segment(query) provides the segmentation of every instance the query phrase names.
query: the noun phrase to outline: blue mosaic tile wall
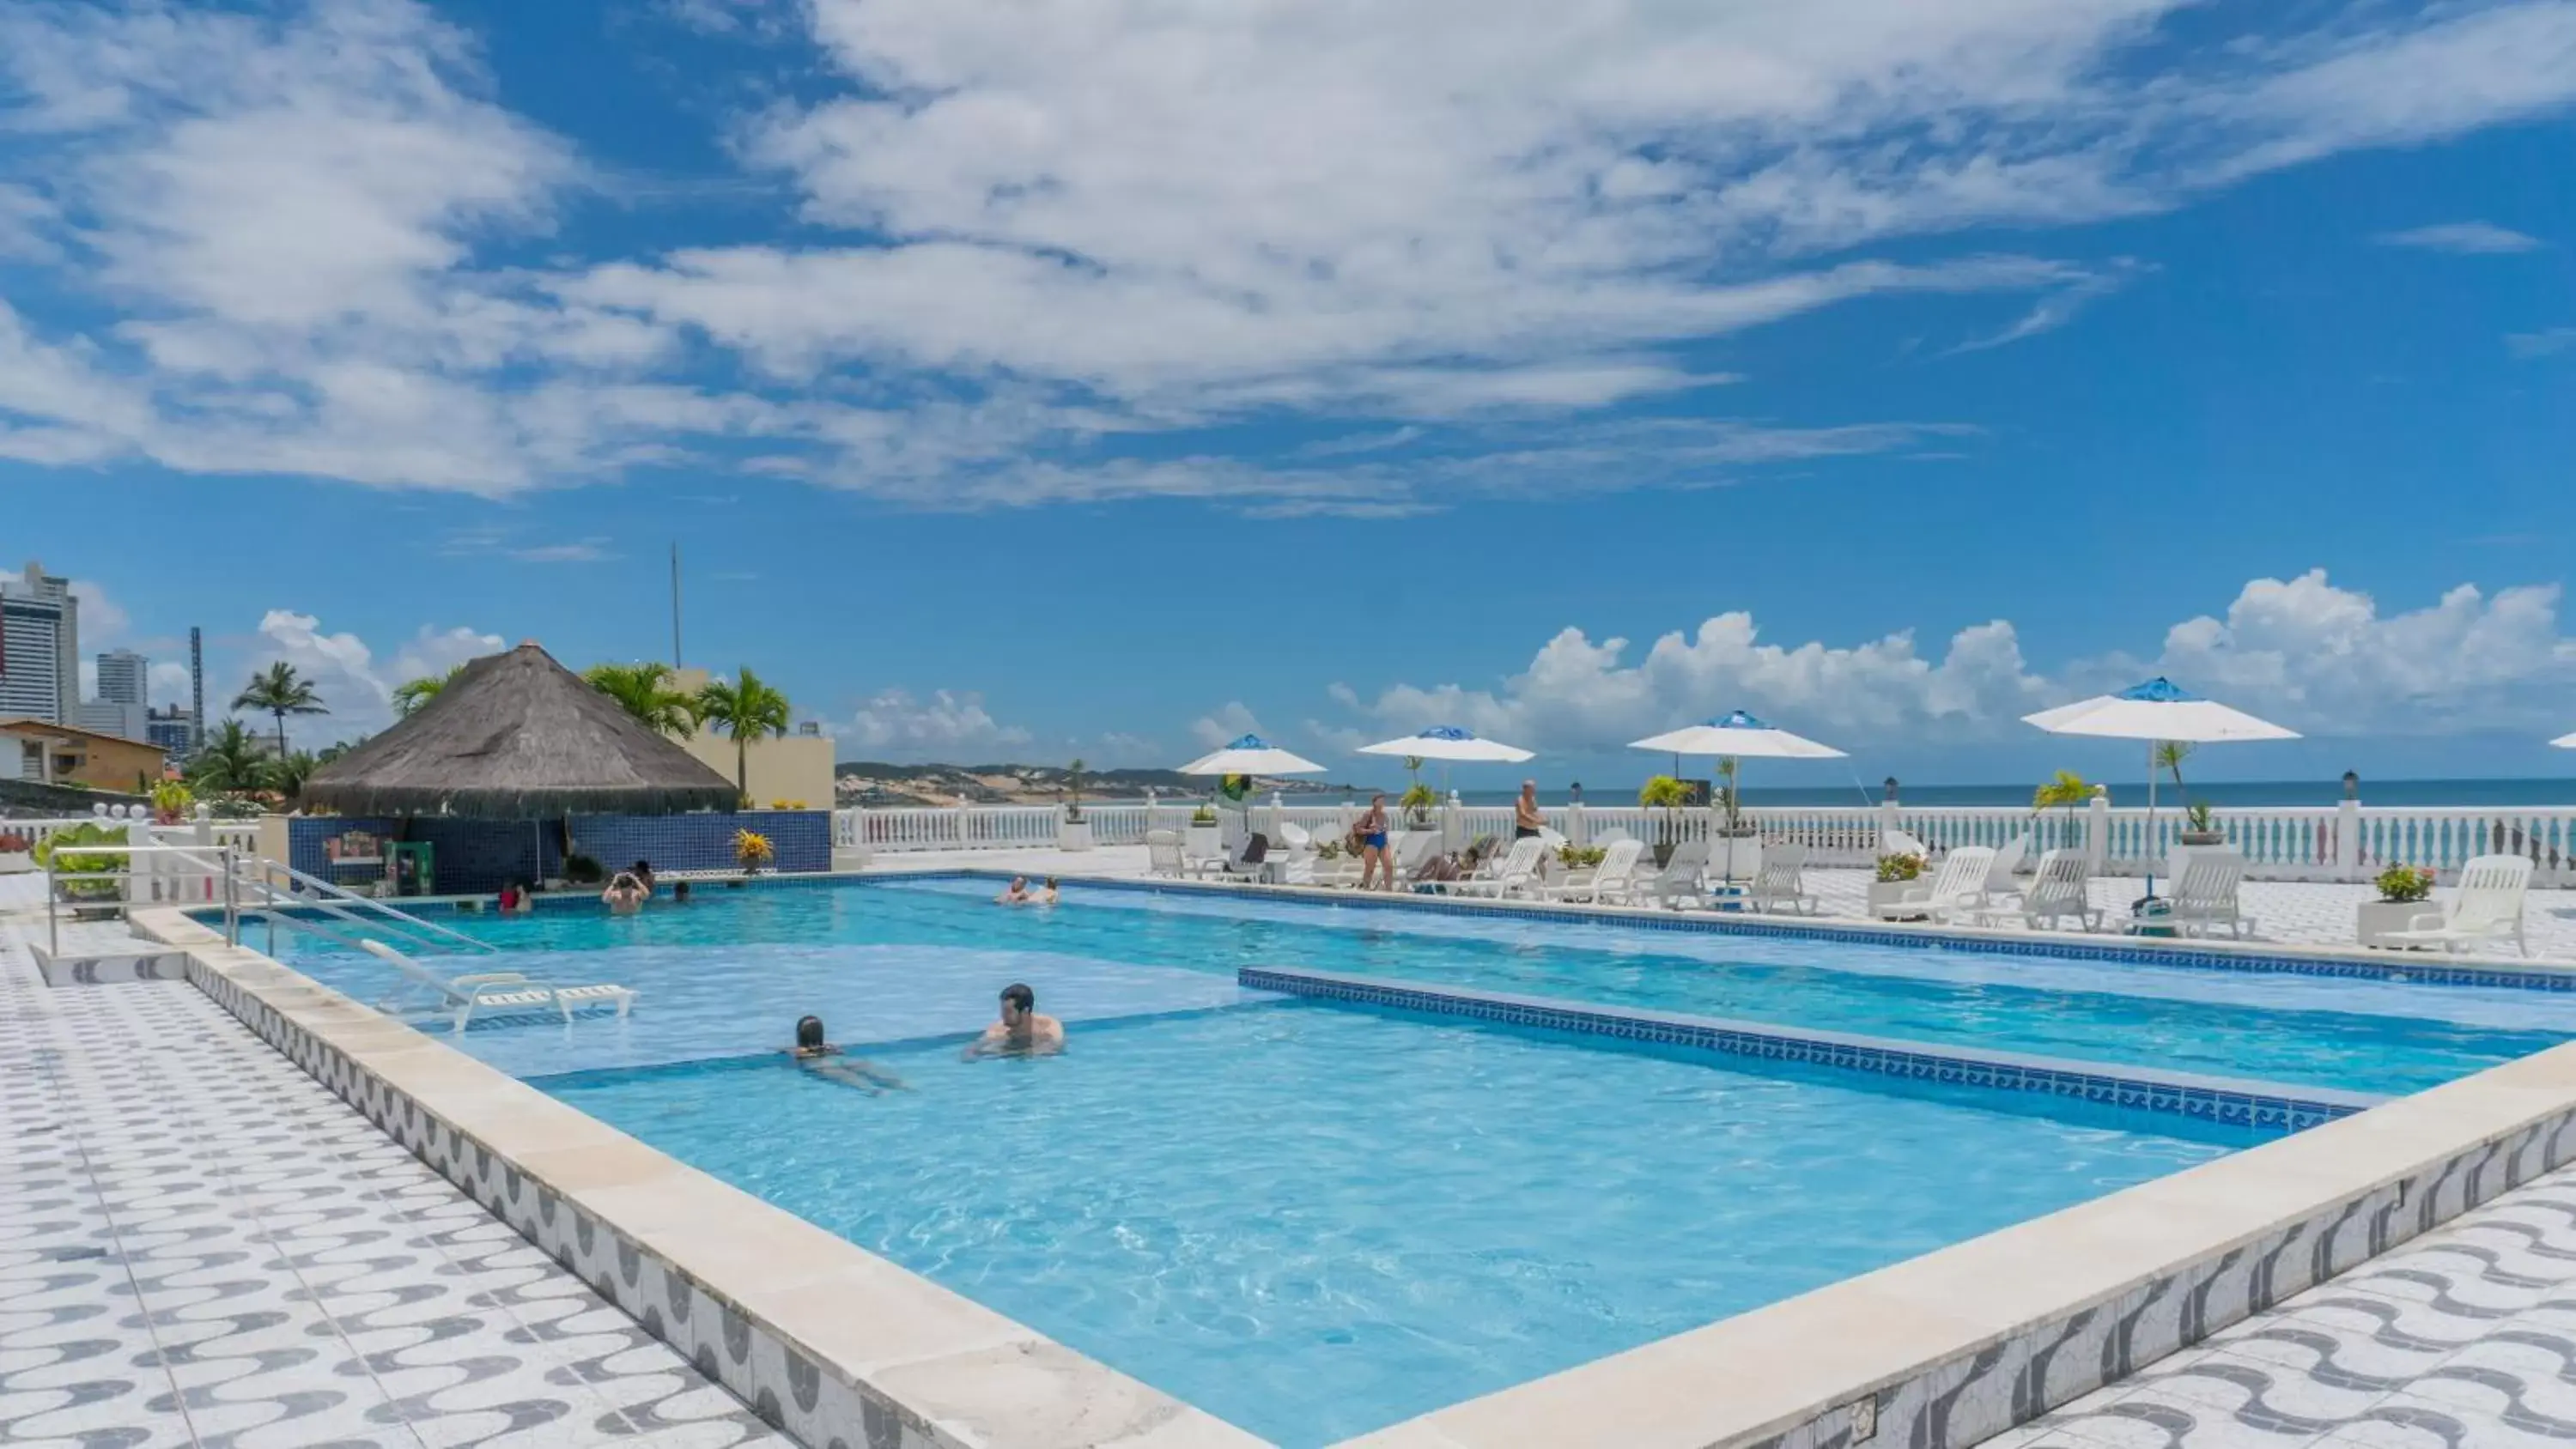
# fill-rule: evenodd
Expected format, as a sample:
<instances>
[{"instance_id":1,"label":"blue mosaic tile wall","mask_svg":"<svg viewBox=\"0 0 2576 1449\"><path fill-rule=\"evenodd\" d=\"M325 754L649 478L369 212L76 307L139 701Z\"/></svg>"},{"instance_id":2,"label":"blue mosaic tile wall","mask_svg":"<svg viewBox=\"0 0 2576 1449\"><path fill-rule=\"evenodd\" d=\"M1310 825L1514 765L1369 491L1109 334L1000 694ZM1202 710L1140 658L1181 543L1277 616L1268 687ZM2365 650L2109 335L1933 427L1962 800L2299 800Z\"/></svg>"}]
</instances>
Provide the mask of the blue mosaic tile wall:
<instances>
[{"instance_id":1,"label":"blue mosaic tile wall","mask_svg":"<svg viewBox=\"0 0 2576 1449\"><path fill-rule=\"evenodd\" d=\"M332 866L323 842L354 830L432 844L436 887L441 894L489 894L514 881L536 881L561 874L563 822L515 822L436 818L397 819L329 816L292 818L289 822L290 863L295 869L350 889L361 889L382 878L382 867L372 865ZM660 871L710 871L735 869L734 831L747 826L769 837L778 854L773 868L782 872L823 872L831 863L831 817L828 811L662 816L574 816L569 823L575 849L611 870L647 859Z\"/></svg>"},{"instance_id":2,"label":"blue mosaic tile wall","mask_svg":"<svg viewBox=\"0 0 2576 1449\"><path fill-rule=\"evenodd\" d=\"M1366 977L1249 967L1237 971L1241 986L1365 1007L1463 1017L1493 1023L1889 1075L1945 1084L2038 1093L2269 1131L2297 1131L2361 1111L2381 1099L2360 1094L2223 1080L2003 1054L1985 1054L1835 1033L1807 1033L1773 1026L1549 1001L1458 989L1431 989Z\"/></svg>"},{"instance_id":3,"label":"blue mosaic tile wall","mask_svg":"<svg viewBox=\"0 0 2576 1449\"><path fill-rule=\"evenodd\" d=\"M612 870L645 859L658 871L713 871L737 868L733 839L736 831L747 827L767 837L777 852L772 869L786 873L823 872L831 867L832 819L828 809L658 816L575 816L571 823L575 848Z\"/></svg>"}]
</instances>

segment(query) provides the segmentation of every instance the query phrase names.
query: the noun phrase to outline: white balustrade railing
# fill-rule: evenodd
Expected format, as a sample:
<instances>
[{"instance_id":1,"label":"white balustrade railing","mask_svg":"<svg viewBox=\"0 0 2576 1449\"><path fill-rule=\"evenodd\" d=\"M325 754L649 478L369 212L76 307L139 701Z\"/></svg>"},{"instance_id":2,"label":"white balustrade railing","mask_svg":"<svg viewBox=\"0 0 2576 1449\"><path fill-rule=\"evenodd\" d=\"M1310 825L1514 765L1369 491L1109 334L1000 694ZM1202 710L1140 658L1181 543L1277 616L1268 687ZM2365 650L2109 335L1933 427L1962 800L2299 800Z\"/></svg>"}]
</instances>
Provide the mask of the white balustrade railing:
<instances>
[{"instance_id":1,"label":"white balustrade railing","mask_svg":"<svg viewBox=\"0 0 2576 1449\"><path fill-rule=\"evenodd\" d=\"M2471 857L2494 852L2533 859L2537 886L2576 886L2576 807L2372 807L2349 801L2340 806L2231 808L2213 811L2211 825L2247 860L2249 878L2358 882L2397 862L2453 871ZM1939 852L1964 846L1999 847L2027 835L2026 857L2061 848L2084 852L2103 873L2166 872L2189 822L2180 809L2113 808L2098 800L2072 808L1860 806L1753 807L1742 814L1766 839L1803 845L1816 866L1868 866L1881 851L1885 831L1901 829ZM843 850L906 851L1054 848L1065 813L1056 805L967 805L836 810L833 841ZM1706 838L1718 819L1712 810L1582 805L1545 807L1547 823L1576 841L1595 844L1621 833L1657 845ZM1096 846L1141 846L1149 830L1186 830L1197 807L1194 803L1113 802L1082 807ZM1272 831L1289 822L1326 837L1342 835L1363 808L1354 804L1288 804L1275 798L1250 804L1252 829ZM1459 844L1512 833L1512 807L1450 804L1435 811L1432 823ZM253 851L257 828L249 823L215 822L214 843ZM33 839L86 820L0 822ZM171 828L192 838L201 823Z\"/></svg>"}]
</instances>

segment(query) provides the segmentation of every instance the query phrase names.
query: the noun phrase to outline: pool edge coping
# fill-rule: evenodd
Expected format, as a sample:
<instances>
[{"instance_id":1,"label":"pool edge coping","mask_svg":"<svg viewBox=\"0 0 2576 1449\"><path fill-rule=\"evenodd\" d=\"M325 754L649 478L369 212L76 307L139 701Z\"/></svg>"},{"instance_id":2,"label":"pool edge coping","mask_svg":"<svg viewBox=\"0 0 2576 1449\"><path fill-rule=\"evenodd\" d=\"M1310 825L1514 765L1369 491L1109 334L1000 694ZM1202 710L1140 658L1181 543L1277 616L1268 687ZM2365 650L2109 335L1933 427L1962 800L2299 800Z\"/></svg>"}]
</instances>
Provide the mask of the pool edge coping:
<instances>
[{"instance_id":1,"label":"pool edge coping","mask_svg":"<svg viewBox=\"0 0 2576 1449\"><path fill-rule=\"evenodd\" d=\"M189 983L779 1430L816 1449L839 1443L946 1449L1266 1449L1267 1441L643 1143L517 1079L248 947L235 947L179 908L134 911L134 930L187 954Z\"/></svg>"}]
</instances>

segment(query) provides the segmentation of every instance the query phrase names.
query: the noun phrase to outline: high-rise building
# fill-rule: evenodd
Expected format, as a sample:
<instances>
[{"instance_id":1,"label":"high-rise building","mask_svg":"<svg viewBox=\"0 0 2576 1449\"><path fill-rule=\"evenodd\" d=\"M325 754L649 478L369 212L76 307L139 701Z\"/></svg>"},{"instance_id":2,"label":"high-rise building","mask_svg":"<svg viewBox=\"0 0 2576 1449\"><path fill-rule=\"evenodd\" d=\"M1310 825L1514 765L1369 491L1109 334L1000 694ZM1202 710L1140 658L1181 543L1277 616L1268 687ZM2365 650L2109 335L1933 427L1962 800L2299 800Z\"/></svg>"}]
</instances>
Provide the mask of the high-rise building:
<instances>
[{"instance_id":1,"label":"high-rise building","mask_svg":"<svg viewBox=\"0 0 2576 1449\"><path fill-rule=\"evenodd\" d=\"M189 750L191 754L204 745L204 722L206 716L201 628L192 625L189 636L189 661L191 681L190 720L192 738Z\"/></svg>"},{"instance_id":2,"label":"high-rise building","mask_svg":"<svg viewBox=\"0 0 2576 1449\"><path fill-rule=\"evenodd\" d=\"M0 580L0 715L33 718L60 725L77 725L79 708L77 599L70 594L68 579L45 574L40 563L29 562L20 578Z\"/></svg>"},{"instance_id":3,"label":"high-rise building","mask_svg":"<svg viewBox=\"0 0 2576 1449\"><path fill-rule=\"evenodd\" d=\"M130 703L107 700L90 700L82 703L76 722L80 728L139 742L147 739L147 707L140 703Z\"/></svg>"},{"instance_id":4,"label":"high-rise building","mask_svg":"<svg viewBox=\"0 0 2576 1449\"><path fill-rule=\"evenodd\" d=\"M101 702L123 704L148 705L148 681L149 659L128 648L100 652L96 657L96 679L95 698Z\"/></svg>"},{"instance_id":5,"label":"high-rise building","mask_svg":"<svg viewBox=\"0 0 2576 1449\"><path fill-rule=\"evenodd\" d=\"M198 744L194 716L185 709L173 705L160 710L147 709L144 726L144 739L163 749L174 763L184 763L195 751Z\"/></svg>"}]
</instances>

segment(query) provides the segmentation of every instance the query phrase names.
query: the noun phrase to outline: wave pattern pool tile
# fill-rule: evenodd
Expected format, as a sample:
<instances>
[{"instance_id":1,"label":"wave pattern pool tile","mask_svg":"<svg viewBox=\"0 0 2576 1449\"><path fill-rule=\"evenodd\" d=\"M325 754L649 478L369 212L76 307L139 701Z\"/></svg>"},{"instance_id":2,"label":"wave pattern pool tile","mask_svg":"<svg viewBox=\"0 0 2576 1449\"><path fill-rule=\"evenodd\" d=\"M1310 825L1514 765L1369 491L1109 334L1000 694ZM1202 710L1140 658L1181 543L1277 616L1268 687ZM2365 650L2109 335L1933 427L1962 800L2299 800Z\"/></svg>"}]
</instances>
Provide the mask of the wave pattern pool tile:
<instances>
[{"instance_id":1,"label":"wave pattern pool tile","mask_svg":"<svg viewBox=\"0 0 2576 1449\"><path fill-rule=\"evenodd\" d=\"M0 1342L0 1443L284 1449L320 1444L401 1446L476 1444L654 1449L788 1449L753 1414L183 982L56 990L35 984L32 964L0 938Z\"/></svg>"},{"instance_id":2,"label":"wave pattern pool tile","mask_svg":"<svg viewBox=\"0 0 2576 1449\"><path fill-rule=\"evenodd\" d=\"M1225 1419L1289 1445L1320 1445L2223 1155L2259 1135L2132 1113L1919 1083L1861 1091L1795 1068L1738 1070L1485 1028L1398 1020L1295 1001L1072 1033L1062 1058L962 1063L950 1049L905 1048L868 1054L912 1088L871 1097L781 1064L667 1069L539 1084L575 1107Z\"/></svg>"},{"instance_id":3,"label":"wave pattern pool tile","mask_svg":"<svg viewBox=\"0 0 2576 1449\"><path fill-rule=\"evenodd\" d=\"M668 992L649 992L637 1009L642 1034L670 1000L699 990L689 974L745 980L757 1009L714 995L726 1054L775 1044L803 1010L820 1010L835 1032L863 1041L916 1034L923 1028L876 1030L879 1015L911 1008L886 992L837 994L828 970L809 973L796 954L846 946L914 951L922 990L948 992L958 1030L980 1018L997 983L1025 961L1065 963L1067 983L1146 968L1230 979L1243 966L1283 966L1770 1022L1806 1028L2372 1092L2412 1091L2576 1036L2576 999L2513 991L2163 969L2123 963L1555 923L1522 919L1076 888L1056 911L1010 910L988 905L989 881L851 882L738 893L629 920L574 906L519 919L454 917L465 928L511 948L512 960L575 980L620 978L633 951L670 953ZM362 996L383 990L384 969L347 953L297 942L291 960ZM550 1048L501 1047L513 1071L548 1071L710 1054L643 1050L568 1063ZM554 1041L609 1035L585 1030Z\"/></svg>"}]
</instances>

